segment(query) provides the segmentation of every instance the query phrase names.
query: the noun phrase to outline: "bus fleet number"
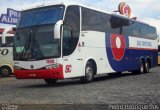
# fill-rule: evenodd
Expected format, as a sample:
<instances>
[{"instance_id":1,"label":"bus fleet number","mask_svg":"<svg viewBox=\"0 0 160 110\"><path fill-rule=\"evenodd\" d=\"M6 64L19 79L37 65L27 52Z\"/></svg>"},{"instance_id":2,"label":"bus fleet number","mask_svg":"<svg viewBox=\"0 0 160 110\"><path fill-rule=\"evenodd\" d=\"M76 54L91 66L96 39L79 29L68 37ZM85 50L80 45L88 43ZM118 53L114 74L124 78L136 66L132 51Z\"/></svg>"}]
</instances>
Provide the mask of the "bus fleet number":
<instances>
[{"instance_id":1,"label":"bus fleet number","mask_svg":"<svg viewBox=\"0 0 160 110\"><path fill-rule=\"evenodd\" d=\"M0 54L4 56L8 54L9 52L9 50L7 49L0 49Z\"/></svg>"}]
</instances>

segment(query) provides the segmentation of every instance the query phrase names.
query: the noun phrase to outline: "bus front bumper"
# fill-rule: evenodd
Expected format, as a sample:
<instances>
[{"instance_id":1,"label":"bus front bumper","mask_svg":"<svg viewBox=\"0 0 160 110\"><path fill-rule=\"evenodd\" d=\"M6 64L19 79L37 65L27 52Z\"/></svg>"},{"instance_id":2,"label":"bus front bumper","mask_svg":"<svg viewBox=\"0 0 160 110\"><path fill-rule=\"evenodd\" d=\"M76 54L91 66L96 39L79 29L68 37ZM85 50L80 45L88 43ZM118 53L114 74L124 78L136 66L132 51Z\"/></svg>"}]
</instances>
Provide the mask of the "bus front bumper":
<instances>
[{"instance_id":1,"label":"bus front bumper","mask_svg":"<svg viewBox=\"0 0 160 110\"><path fill-rule=\"evenodd\" d=\"M46 69L32 70L16 70L15 68L14 73L17 79L64 79L63 72L63 68L61 64L58 68L50 69Z\"/></svg>"}]
</instances>

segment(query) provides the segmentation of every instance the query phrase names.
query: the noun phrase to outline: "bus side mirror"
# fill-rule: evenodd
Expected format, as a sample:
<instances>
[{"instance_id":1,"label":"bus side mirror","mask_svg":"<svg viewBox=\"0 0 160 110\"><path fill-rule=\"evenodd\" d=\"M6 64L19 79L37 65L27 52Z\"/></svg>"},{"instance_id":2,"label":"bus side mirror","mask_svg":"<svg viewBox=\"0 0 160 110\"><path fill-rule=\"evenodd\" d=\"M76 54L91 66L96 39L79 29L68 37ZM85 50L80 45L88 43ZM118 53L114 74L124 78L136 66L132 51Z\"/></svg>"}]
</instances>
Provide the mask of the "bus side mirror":
<instances>
[{"instance_id":1,"label":"bus side mirror","mask_svg":"<svg viewBox=\"0 0 160 110\"><path fill-rule=\"evenodd\" d=\"M63 20L61 20L57 21L57 23L55 24L54 31L54 38L56 39L60 39L61 33L61 27L63 23Z\"/></svg>"}]
</instances>

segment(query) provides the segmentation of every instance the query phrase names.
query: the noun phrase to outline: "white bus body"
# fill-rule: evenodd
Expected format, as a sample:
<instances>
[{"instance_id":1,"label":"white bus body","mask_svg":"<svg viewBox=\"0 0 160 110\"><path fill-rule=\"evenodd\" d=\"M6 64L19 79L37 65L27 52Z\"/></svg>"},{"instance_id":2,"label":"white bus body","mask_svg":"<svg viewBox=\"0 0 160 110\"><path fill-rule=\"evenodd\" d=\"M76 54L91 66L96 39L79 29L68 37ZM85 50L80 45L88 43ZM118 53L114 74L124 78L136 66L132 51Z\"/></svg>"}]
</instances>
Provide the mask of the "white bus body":
<instances>
[{"instance_id":1,"label":"white bus body","mask_svg":"<svg viewBox=\"0 0 160 110\"><path fill-rule=\"evenodd\" d=\"M17 26L14 51L14 60L15 74L16 78L21 79L45 79L46 82L50 84L55 83L57 79L72 78L80 77L84 82L90 82L94 79L94 75L106 73L113 73L117 72L130 71L142 73L146 73L149 72L149 68L153 67L157 65L157 36L155 28L143 23L138 22L121 16L109 14L109 13L85 6L75 4L67 5L62 4L60 5L56 5L40 7L24 11L22 13L19 24ZM146 33L146 37L141 35L137 30L141 25L145 28L151 31L152 36ZM32 19L39 18L38 13L41 17L38 22ZM52 12L53 19L49 18ZM132 31L132 27L136 29ZM34 18L28 18L32 16Z\"/></svg>"}]
</instances>

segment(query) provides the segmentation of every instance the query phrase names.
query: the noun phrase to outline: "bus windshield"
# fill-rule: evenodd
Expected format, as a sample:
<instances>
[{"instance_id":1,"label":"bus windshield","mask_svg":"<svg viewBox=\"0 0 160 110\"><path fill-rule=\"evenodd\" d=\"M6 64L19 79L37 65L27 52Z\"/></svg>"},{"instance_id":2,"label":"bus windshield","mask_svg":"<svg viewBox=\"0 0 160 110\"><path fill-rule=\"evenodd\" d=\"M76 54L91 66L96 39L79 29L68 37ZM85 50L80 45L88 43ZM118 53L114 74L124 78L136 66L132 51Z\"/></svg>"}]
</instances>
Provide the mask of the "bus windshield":
<instances>
[{"instance_id":1,"label":"bus windshield","mask_svg":"<svg viewBox=\"0 0 160 110\"><path fill-rule=\"evenodd\" d=\"M50 58L56 58L60 57L61 53L60 48L60 39L58 39L54 38L54 28L55 24L57 21L62 19L63 13L63 6L54 6L50 7L30 10L22 12L21 18L20 19L15 36L14 43L14 59L17 60L26 60L24 61L33 60L40 60Z\"/></svg>"},{"instance_id":2,"label":"bus windshield","mask_svg":"<svg viewBox=\"0 0 160 110\"><path fill-rule=\"evenodd\" d=\"M34 26L48 24L55 23L59 20L62 19L64 7L62 6L50 6L52 7L48 7L36 9L29 10L22 12L19 23L18 24L17 28L21 28L25 27Z\"/></svg>"}]
</instances>

